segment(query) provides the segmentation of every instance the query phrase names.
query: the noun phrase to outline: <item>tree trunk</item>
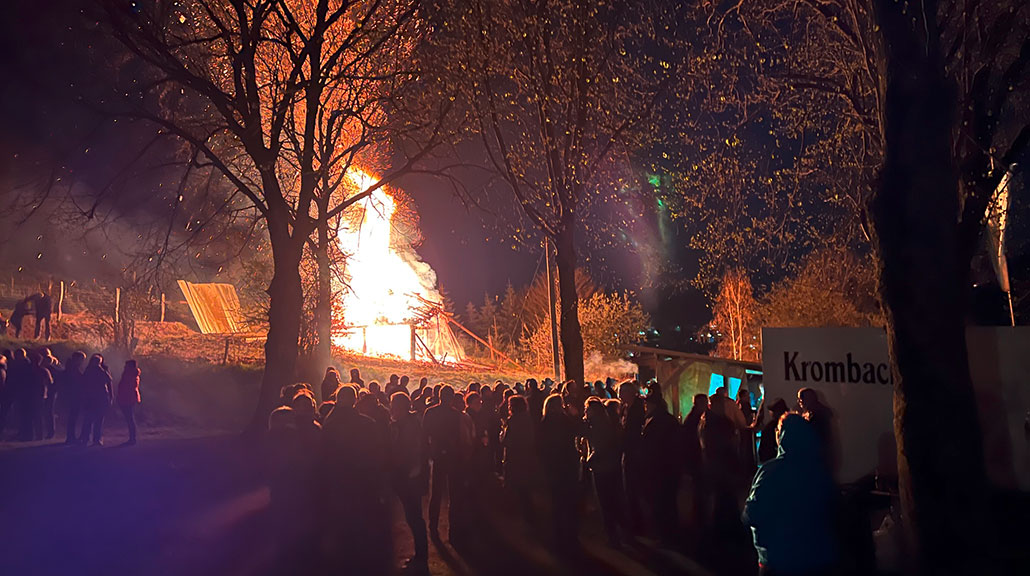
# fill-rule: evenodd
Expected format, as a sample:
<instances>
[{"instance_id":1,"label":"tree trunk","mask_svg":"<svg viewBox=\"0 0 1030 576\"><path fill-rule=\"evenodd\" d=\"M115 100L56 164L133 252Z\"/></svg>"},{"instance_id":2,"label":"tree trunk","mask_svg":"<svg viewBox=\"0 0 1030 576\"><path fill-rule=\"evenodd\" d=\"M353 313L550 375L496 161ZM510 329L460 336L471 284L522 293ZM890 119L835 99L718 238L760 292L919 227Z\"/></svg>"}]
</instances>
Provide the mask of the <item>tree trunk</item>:
<instances>
[{"instance_id":1,"label":"tree trunk","mask_svg":"<svg viewBox=\"0 0 1030 576\"><path fill-rule=\"evenodd\" d=\"M318 230L318 242L316 250L317 274L317 294L315 311L316 331L317 340L314 352L315 367L320 371L329 365L331 361L332 298L330 259L329 255L330 247L330 232L327 224L321 224Z\"/></svg>"},{"instance_id":2,"label":"tree trunk","mask_svg":"<svg viewBox=\"0 0 1030 576\"><path fill-rule=\"evenodd\" d=\"M303 295L299 270L302 252L303 241L291 237L284 219L270 215L268 219L270 240L273 256L273 278L268 289L269 299L269 325L265 347L265 365L258 404L249 429L253 433L259 433L265 429L269 413L278 405L281 387L294 381L299 347L300 326L303 304Z\"/></svg>"},{"instance_id":3,"label":"tree trunk","mask_svg":"<svg viewBox=\"0 0 1030 576\"><path fill-rule=\"evenodd\" d=\"M579 384L574 392L577 396L585 378L584 370L583 343L578 315L578 297L575 278L576 258L576 251L574 243L574 222L569 221L564 223L555 241L555 259L558 272L560 320L560 334L565 380L573 380Z\"/></svg>"},{"instance_id":4,"label":"tree trunk","mask_svg":"<svg viewBox=\"0 0 1030 576\"><path fill-rule=\"evenodd\" d=\"M994 573L984 561L987 547L987 487L981 435L967 357L964 322L969 263L962 250L958 230L959 199L957 171L951 149L954 92L945 77L936 41L935 2L928 2L919 10L931 18L914 26L911 11L905 15L902 5L891 0L877 1L877 16L887 42L886 156L881 185L871 206L875 245L879 257L881 292L887 315L894 384L894 410L902 504L923 574L961 574Z\"/></svg>"}]
</instances>

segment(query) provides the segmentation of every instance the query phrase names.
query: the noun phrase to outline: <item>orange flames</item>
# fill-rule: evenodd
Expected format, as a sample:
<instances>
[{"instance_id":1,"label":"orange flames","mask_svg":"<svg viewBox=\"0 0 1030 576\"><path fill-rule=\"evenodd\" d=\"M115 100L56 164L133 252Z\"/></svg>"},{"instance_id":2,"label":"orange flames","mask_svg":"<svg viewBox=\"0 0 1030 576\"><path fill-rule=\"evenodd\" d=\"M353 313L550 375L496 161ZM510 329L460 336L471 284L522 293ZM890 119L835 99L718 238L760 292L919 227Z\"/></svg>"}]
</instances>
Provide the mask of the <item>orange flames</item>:
<instances>
[{"instance_id":1,"label":"orange flames","mask_svg":"<svg viewBox=\"0 0 1030 576\"><path fill-rule=\"evenodd\" d=\"M348 209L349 218L342 223L338 235L339 246L346 256L339 306L342 328L334 332L333 344L343 349L362 354L413 360L455 363L463 359L463 351L440 314L426 314L427 302L441 302L442 298L436 286L436 274L428 264L420 260L411 245L394 227L394 218L398 208L397 200L386 187L381 187L365 199ZM362 169L352 167L347 170L347 178L357 191L366 191L379 180Z\"/></svg>"}]
</instances>

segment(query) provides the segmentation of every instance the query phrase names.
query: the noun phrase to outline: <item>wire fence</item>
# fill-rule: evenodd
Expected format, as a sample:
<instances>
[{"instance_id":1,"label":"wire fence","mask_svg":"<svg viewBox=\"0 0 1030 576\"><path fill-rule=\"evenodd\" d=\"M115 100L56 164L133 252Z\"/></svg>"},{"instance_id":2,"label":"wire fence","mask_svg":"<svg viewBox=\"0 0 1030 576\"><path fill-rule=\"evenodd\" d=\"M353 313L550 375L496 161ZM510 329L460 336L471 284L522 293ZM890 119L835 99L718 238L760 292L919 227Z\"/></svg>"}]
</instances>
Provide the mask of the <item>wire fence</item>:
<instances>
[{"instance_id":1,"label":"wire fence","mask_svg":"<svg viewBox=\"0 0 1030 576\"><path fill-rule=\"evenodd\" d=\"M9 321L14 308L18 302L41 292L50 295L53 307L51 318L51 340L67 340L94 350L103 350L117 347L139 355L165 355L184 359L220 363L257 363L262 357L261 342L252 335L201 334L184 296L177 288L172 292L134 287L122 288L91 281L87 282L17 273L0 274L0 316ZM27 316L22 319L19 337L26 340L36 337L36 318L30 304ZM6 327L6 336L12 337L16 332L12 324Z\"/></svg>"}]
</instances>

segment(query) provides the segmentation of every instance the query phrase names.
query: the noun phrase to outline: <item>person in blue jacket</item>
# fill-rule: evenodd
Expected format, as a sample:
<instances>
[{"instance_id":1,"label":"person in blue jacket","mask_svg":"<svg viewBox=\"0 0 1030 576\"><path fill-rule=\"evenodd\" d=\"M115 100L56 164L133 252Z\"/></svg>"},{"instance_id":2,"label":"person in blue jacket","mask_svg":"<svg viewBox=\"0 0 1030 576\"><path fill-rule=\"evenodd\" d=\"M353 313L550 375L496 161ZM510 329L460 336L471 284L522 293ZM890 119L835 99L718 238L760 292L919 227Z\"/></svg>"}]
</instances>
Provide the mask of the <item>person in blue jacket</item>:
<instances>
[{"instance_id":1,"label":"person in blue jacket","mask_svg":"<svg viewBox=\"0 0 1030 576\"><path fill-rule=\"evenodd\" d=\"M751 528L762 576L812 576L830 574L837 565L838 549L835 534L835 515L837 490L828 466L824 461L822 446L816 429L800 414L788 413L781 418L777 429L778 455L761 466L755 476L743 513L743 522Z\"/></svg>"}]
</instances>

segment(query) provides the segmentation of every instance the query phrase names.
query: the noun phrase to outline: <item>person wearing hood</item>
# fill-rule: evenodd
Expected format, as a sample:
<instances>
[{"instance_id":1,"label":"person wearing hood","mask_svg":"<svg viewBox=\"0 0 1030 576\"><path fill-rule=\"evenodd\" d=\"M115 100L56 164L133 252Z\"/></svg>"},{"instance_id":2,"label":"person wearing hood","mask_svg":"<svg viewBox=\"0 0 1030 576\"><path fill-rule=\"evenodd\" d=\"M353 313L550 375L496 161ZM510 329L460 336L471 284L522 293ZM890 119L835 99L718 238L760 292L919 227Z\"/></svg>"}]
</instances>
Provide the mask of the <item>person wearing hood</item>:
<instances>
[{"instance_id":1,"label":"person wearing hood","mask_svg":"<svg viewBox=\"0 0 1030 576\"><path fill-rule=\"evenodd\" d=\"M836 486L823 460L822 446L816 429L799 414L788 413L781 418L777 429L778 455L760 467L755 477L741 519L751 530L762 576L830 574L838 561L838 548L835 536L835 511Z\"/></svg>"},{"instance_id":2,"label":"person wearing hood","mask_svg":"<svg viewBox=\"0 0 1030 576\"><path fill-rule=\"evenodd\" d=\"M332 400L337 390L342 384L338 370L333 367L326 368L326 372L320 386L321 402L326 402Z\"/></svg>"}]
</instances>

